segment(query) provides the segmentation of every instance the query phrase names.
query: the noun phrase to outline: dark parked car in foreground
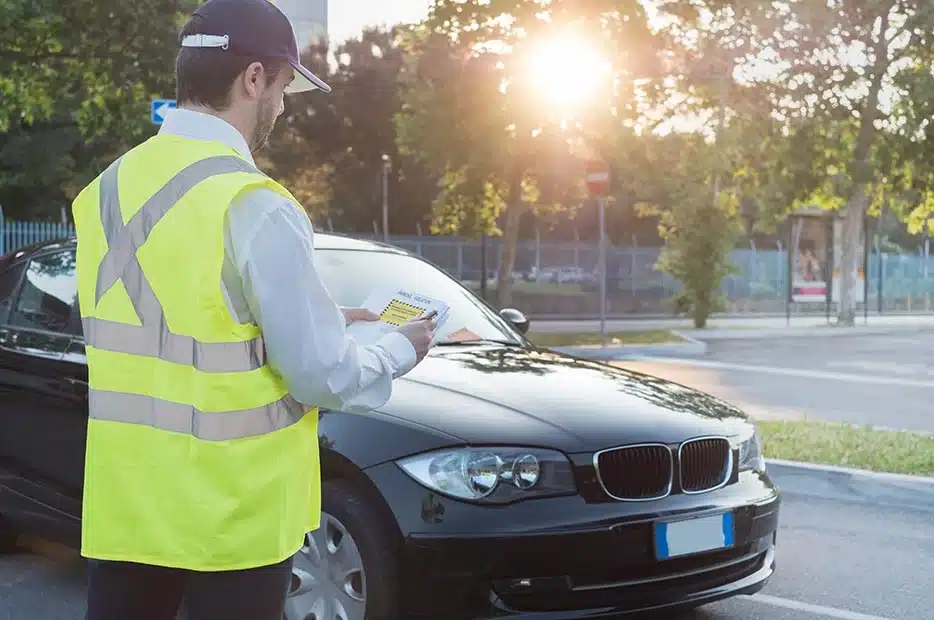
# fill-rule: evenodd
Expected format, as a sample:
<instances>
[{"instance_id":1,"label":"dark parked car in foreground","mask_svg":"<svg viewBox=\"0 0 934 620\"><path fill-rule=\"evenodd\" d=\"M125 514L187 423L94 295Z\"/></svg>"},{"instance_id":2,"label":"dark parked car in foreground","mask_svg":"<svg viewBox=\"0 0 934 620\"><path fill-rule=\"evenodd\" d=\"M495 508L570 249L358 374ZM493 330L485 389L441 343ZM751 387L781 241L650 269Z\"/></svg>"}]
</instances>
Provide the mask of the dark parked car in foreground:
<instances>
[{"instance_id":1,"label":"dark parked car in foreground","mask_svg":"<svg viewBox=\"0 0 934 620\"><path fill-rule=\"evenodd\" d=\"M523 336L529 324L517 310L497 313L449 276L416 256L388 246L331 235L317 235L317 261L326 283L341 306L358 306L374 286L390 283L446 300L452 306L440 344L418 368L397 382L392 400L377 412L361 415L322 410L320 422L324 482L322 524L296 558L287 620L386 620L399 617L564 619L613 617L623 612L691 607L761 589L773 574L780 496L767 475L756 432L742 412L706 394L661 379L536 348ZM0 258L0 545L11 549L18 532L77 546L87 418L87 368L76 299L74 240L35 245Z\"/></svg>"}]
</instances>

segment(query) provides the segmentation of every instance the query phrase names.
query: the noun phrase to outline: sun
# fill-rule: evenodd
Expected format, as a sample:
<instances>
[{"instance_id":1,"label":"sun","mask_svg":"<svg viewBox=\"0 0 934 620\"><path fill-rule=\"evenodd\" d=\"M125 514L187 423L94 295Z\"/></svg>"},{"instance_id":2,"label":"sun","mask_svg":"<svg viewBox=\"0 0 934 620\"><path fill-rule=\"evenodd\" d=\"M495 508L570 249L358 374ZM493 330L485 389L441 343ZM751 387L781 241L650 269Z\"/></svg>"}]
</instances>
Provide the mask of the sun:
<instances>
[{"instance_id":1,"label":"sun","mask_svg":"<svg viewBox=\"0 0 934 620\"><path fill-rule=\"evenodd\" d=\"M550 105L566 109L572 109L580 106L606 86L612 76L612 66L608 59L601 55L596 47L584 40L572 37L559 37L542 41L532 46L527 57L526 77L533 96L544 98Z\"/></svg>"}]
</instances>

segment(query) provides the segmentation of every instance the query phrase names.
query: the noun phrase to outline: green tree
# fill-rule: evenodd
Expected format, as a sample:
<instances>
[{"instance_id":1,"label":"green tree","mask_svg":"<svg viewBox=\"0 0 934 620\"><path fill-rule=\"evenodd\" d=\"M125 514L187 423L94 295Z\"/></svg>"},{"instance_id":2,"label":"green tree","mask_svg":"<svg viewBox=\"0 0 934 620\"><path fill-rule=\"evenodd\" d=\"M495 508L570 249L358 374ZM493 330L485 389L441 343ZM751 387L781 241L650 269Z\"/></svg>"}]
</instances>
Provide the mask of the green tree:
<instances>
[{"instance_id":1,"label":"green tree","mask_svg":"<svg viewBox=\"0 0 934 620\"><path fill-rule=\"evenodd\" d=\"M842 272L838 317L841 324L853 324L855 313L853 291L856 277L860 227L866 213L878 209L881 198L904 193L906 160L894 155L904 148L904 144L885 155L888 136L904 124L905 119L891 114L906 98L905 85L912 85L930 98L930 67L934 37L934 5L924 0L791 0L779 4L734 0L694 0L689 3L668 3L681 19L668 25L668 32L697 67L716 59L726 64L721 73L728 88L728 106L750 93L758 93L759 111L756 121L781 129L782 138L771 141L779 147L750 164L749 180L766 181L756 189L767 197L759 202L785 213L803 204L817 204L823 208L843 211ZM803 151L812 154L809 172L787 159ZM696 71L684 81L696 89L701 83ZM709 106L717 99L706 97ZM773 213L765 219L779 219ZM770 167L779 174L764 171Z\"/></svg>"},{"instance_id":2,"label":"green tree","mask_svg":"<svg viewBox=\"0 0 934 620\"><path fill-rule=\"evenodd\" d=\"M9 217L23 218L57 216L59 207L67 205L76 190L98 173L106 160L154 132L148 118L149 98L173 95L173 70L178 28L198 3L194 0L160 0L144 3L80 0L0 0L0 22L8 25L0 31L0 201Z\"/></svg>"},{"instance_id":3,"label":"green tree","mask_svg":"<svg viewBox=\"0 0 934 620\"><path fill-rule=\"evenodd\" d=\"M390 231L396 234L414 234L416 226L427 218L436 189L435 182L417 162L400 154L396 146L394 119L401 105L397 84L404 53L398 43L395 30L372 28L332 50L336 64L332 67L326 60L331 51L325 44L308 50L304 57L308 65L326 77L333 90L329 95L315 92L287 98L287 108L265 155L278 175L296 192L301 193L307 209L319 219L329 217L339 229L356 232L372 231L372 222L381 220L383 154L389 155L391 163L389 182L389 211Z\"/></svg>"},{"instance_id":4,"label":"green tree","mask_svg":"<svg viewBox=\"0 0 934 620\"><path fill-rule=\"evenodd\" d=\"M734 272L735 267L729 258L739 232L738 218L739 189L730 177L714 181L718 173L715 153L722 147L709 143L699 134L672 135L646 140L646 155L650 169L665 171L660 175L644 177L645 186L641 191L646 200L638 205L639 214L658 218L659 234L665 242L657 267L682 283L682 289L672 301L676 314L690 313L696 328L705 328L710 314L727 309L719 289L724 277Z\"/></svg>"},{"instance_id":5,"label":"green tree","mask_svg":"<svg viewBox=\"0 0 934 620\"><path fill-rule=\"evenodd\" d=\"M404 104L399 119L399 138L407 153L417 154L440 170L439 179L460 180L465 169L479 181L462 185L473 192L473 199L448 205L475 206L494 217L499 204L505 207L502 252L498 282L498 301L501 306L510 304L510 275L514 266L520 221L524 213L541 201L580 198L581 157L610 155L616 129L630 114L631 75L637 66L641 70L654 66L654 48L639 1L604 0L585 3L557 0L547 4L509 0L436 0L425 23L410 32L406 45L412 54L402 74ZM552 67L553 83L543 84L542 74L529 69L541 57L575 56L574 42L584 40L594 47L599 58L587 67ZM580 75L589 75L598 80L572 110L554 105L553 93L573 95ZM567 162L566 169L579 171L575 181L555 190L555 162ZM567 50L556 47L566 40ZM446 196L453 196L452 188L446 188ZM540 186L553 185L544 193ZM540 47L551 40L550 49Z\"/></svg>"}]
</instances>

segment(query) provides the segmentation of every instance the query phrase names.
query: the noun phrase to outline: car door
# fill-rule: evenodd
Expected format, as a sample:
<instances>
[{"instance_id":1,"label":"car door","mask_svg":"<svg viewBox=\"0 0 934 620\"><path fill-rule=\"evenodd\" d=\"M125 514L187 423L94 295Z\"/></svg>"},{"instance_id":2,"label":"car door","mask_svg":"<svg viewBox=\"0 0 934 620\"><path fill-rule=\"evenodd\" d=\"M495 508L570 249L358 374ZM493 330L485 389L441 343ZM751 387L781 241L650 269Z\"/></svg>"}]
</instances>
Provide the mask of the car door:
<instances>
[{"instance_id":1,"label":"car door","mask_svg":"<svg viewBox=\"0 0 934 620\"><path fill-rule=\"evenodd\" d=\"M87 419L86 390L82 390L82 374L78 364L64 359L76 336L80 335L76 306L75 249L59 247L30 257L21 267L20 283L8 306L7 316L0 328L0 458L16 476L12 484L20 486L16 490L51 508L77 515L81 490Z\"/></svg>"}]
</instances>

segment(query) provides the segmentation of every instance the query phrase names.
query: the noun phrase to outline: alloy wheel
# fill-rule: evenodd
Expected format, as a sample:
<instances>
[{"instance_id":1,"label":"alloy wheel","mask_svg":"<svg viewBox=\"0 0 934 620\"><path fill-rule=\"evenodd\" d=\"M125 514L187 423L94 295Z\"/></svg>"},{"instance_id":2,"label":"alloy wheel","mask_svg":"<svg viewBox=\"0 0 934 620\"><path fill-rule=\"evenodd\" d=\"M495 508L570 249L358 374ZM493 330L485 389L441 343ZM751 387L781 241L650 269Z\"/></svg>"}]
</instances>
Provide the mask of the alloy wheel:
<instances>
[{"instance_id":1,"label":"alloy wheel","mask_svg":"<svg viewBox=\"0 0 934 620\"><path fill-rule=\"evenodd\" d=\"M330 514L322 512L319 529L306 535L305 543L294 559L292 582L286 605L285 620L364 620L366 607L366 580L362 558L358 546L343 524Z\"/></svg>"}]
</instances>

